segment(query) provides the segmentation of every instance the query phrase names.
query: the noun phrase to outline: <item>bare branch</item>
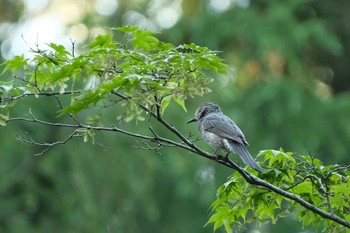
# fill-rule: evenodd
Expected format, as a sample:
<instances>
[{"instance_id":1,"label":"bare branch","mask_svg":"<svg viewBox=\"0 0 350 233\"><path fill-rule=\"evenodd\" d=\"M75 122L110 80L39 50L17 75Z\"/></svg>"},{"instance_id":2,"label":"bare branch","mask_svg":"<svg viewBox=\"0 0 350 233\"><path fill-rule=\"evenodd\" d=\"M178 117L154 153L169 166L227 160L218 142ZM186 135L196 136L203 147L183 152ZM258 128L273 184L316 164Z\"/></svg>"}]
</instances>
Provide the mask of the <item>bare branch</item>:
<instances>
[{"instance_id":1,"label":"bare branch","mask_svg":"<svg viewBox=\"0 0 350 233\"><path fill-rule=\"evenodd\" d=\"M33 114L30 108L29 110L29 114L32 118L22 118L24 117L12 118L8 119L7 122L18 121L22 121L41 124L44 125L56 127L72 128L79 129L83 129L101 131L117 132L130 136L141 139L147 140L152 142L156 142L158 141L162 142L188 150L192 152L196 152L193 149L185 145L180 142L178 142L165 138L158 136L148 136L136 133L133 133L119 128L114 125L111 127L104 127L94 126L82 124L78 122L77 124L67 124L55 122L49 122L37 119Z\"/></svg>"},{"instance_id":2,"label":"bare branch","mask_svg":"<svg viewBox=\"0 0 350 233\"><path fill-rule=\"evenodd\" d=\"M35 96L50 96L65 95L78 94L82 92L80 91L69 91L61 93L59 92L41 92L37 93L27 92L16 96L6 97L2 97L0 100L0 104L1 102L5 102L14 101L20 99L24 97Z\"/></svg>"},{"instance_id":3,"label":"bare branch","mask_svg":"<svg viewBox=\"0 0 350 233\"><path fill-rule=\"evenodd\" d=\"M152 132L153 136L144 135L130 132L119 128L114 125L111 127L100 127L82 124L78 123L74 124L68 124L49 122L37 119L30 110L29 114L32 118L13 118L8 120L7 122L14 121L23 121L41 124L49 126L91 130L102 131L117 132L136 138L147 141L158 143L158 145L175 146L217 162L223 165L236 170L241 174L248 183L262 187L298 203L307 209L325 218L338 223L350 229L350 222L333 214L331 207L329 213L308 202L300 197L294 194L273 185L252 174L229 159L224 157L217 157L217 156L206 152L197 147L194 143L181 133L172 125L163 119L160 113L160 107L157 105L156 113L152 112L144 106L140 105L140 107L151 115L168 130L181 140L181 142L177 142L160 136L150 126L150 131ZM317 180L318 186L327 192L327 187L326 190L318 178ZM117 95L123 98L129 98L119 94Z\"/></svg>"},{"instance_id":4,"label":"bare branch","mask_svg":"<svg viewBox=\"0 0 350 233\"><path fill-rule=\"evenodd\" d=\"M74 115L70 113L67 113L67 114L76 124L80 125L80 122L76 119ZM64 108L62 104L61 101L58 97L59 96L55 95L54 96L56 99L59 105L59 107L62 111Z\"/></svg>"},{"instance_id":5,"label":"bare branch","mask_svg":"<svg viewBox=\"0 0 350 233\"><path fill-rule=\"evenodd\" d=\"M74 59L75 55L75 48L76 40L72 40L70 37L70 39L72 46L72 56Z\"/></svg>"},{"instance_id":6,"label":"bare branch","mask_svg":"<svg viewBox=\"0 0 350 233\"><path fill-rule=\"evenodd\" d=\"M42 155L52 148L58 145L66 144L69 141L75 137L81 137L81 135L76 132L78 131L75 131L68 136L65 140L51 143L46 142L42 143L41 142L37 142L30 137L28 133L26 133L26 135L27 139L26 139L22 137L17 137L17 140L22 142L38 146L42 147L46 147L40 152L33 155L37 156L41 156Z\"/></svg>"},{"instance_id":7,"label":"bare branch","mask_svg":"<svg viewBox=\"0 0 350 233\"><path fill-rule=\"evenodd\" d=\"M160 155L161 154L160 149L164 146L171 146L176 147L173 145L165 145L162 143L158 141L156 144L156 146L152 146L144 140L140 140L140 146L134 146L134 148L148 150L153 150L157 153L156 154Z\"/></svg>"}]
</instances>

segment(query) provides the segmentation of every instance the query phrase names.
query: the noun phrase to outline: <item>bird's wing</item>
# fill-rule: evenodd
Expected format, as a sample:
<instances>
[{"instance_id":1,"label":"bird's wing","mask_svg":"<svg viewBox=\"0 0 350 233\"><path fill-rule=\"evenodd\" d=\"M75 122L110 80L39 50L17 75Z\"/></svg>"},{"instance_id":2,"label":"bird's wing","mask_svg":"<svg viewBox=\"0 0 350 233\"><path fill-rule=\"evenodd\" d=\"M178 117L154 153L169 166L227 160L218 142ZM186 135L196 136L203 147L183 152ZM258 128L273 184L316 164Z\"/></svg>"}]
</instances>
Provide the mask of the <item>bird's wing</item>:
<instances>
[{"instance_id":1,"label":"bird's wing","mask_svg":"<svg viewBox=\"0 0 350 233\"><path fill-rule=\"evenodd\" d=\"M231 119L224 115L221 115L221 117L214 116L208 115L203 119L202 124L203 129L207 131L215 134L224 138L232 140L238 143L243 145L247 145L248 143L244 136L242 132L238 127Z\"/></svg>"}]
</instances>

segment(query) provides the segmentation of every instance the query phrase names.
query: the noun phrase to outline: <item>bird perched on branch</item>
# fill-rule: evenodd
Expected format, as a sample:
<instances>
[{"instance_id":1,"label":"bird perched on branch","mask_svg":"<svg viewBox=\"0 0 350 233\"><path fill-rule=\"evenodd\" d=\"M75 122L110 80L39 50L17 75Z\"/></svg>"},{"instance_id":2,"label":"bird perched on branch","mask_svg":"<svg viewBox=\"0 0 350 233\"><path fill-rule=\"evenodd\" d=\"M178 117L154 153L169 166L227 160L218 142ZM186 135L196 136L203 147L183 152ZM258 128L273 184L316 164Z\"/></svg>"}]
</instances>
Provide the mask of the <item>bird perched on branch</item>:
<instances>
[{"instance_id":1,"label":"bird perched on branch","mask_svg":"<svg viewBox=\"0 0 350 233\"><path fill-rule=\"evenodd\" d=\"M187 122L188 123L199 121L199 125L198 128L205 142L215 149L214 154L219 150L227 151L226 158L231 151L238 154L245 164L256 170L260 172L265 172L265 170L259 166L246 148L248 143L244 135L238 126L230 118L223 114L218 105L210 103L205 103L199 107L196 111L194 118Z\"/></svg>"}]
</instances>

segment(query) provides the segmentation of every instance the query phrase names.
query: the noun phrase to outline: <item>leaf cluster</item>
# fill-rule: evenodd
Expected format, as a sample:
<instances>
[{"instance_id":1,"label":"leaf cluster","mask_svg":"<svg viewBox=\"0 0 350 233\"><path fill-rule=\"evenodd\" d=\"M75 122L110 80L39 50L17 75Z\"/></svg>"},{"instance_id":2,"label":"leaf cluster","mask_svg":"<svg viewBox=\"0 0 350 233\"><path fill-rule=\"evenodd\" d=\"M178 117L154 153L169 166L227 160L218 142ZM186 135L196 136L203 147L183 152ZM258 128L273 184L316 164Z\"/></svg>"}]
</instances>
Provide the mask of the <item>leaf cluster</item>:
<instances>
[{"instance_id":1,"label":"leaf cluster","mask_svg":"<svg viewBox=\"0 0 350 233\"><path fill-rule=\"evenodd\" d=\"M264 173L258 176L273 185L281 188L303 199L317 208L349 221L350 219L350 174L349 167L345 167L337 165L324 166L321 161L309 155L305 155L297 156L290 152L286 152L273 150L260 151L259 157L271 167ZM291 216L301 222L304 227L310 225L328 232L350 232L340 225L334 222L324 218L305 208L296 202L278 194L262 188L258 186L250 185L236 172L217 190L217 200L214 201L211 206L213 213L207 224L214 223L214 231L223 226L227 232L240 229L247 223L259 223L270 222L274 223L280 218ZM251 169L252 173L256 172Z\"/></svg>"},{"instance_id":2,"label":"leaf cluster","mask_svg":"<svg viewBox=\"0 0 350 233\"><path fill-rule=\"evenodd\" d=\"M140 120L145 119L142 115L143 110L139 108L140 103L148 108L157 105L161 106L161 114L165 110L169 103L173 100L185 110L185 100L196 95L201 95L211 90L206 86L213 80L208 72L227 74L227 67L217 55L215 51L192 44L183 44L177 46L159 41L151 32L135 27L126 26L121 28L112 29L110 33L98 36L92 41L76 56L75 46L72 42L72 52L68 51L64 46L50 43L47 50L31 49L34 54L33 59L28 59L23 56L17 56L2 63L5 67L2 73L12 71L11 79L0 82L1 106L3 111L0 119L3 125L8 117L8 109L13 106L8 103L23 96L32 95L40 96L45 95L67 94L71 96L70 103L61 110L60 114L70 113L74 114L97 105L99 110L122 103L123 112L119 115L119 119L129 121L133 119Z\"/></svg>"}]
</instances>

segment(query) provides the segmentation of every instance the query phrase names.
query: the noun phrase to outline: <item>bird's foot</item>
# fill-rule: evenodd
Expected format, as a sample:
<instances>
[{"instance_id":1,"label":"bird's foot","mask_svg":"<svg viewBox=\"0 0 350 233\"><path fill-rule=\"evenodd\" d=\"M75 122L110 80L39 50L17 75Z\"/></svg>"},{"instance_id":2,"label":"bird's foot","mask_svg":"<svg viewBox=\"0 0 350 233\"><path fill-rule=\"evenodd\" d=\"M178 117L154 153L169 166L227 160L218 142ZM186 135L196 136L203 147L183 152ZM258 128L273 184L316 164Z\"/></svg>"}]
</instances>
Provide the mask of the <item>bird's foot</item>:
<instances>
[{"instance_id":1,"label":"bird's foot","mask_svg":"<svg viewBox=\"0 0 350 233\"><path fill-rule=\"evenodd\" d=\"M228 157L229 153L230 152L226 153L225 158L226 162L227 161L230 159Z\"/></svg>"},{"instance_id":2,"label":"bird's foot","mask_svg":"<svg viewBox=\"0 0 350 233\"><path fill-rule=\"evenodd\" d=\"M221 160L222 161L229 161L228 155L230 154L228 152L226 155L222 156L223 155L218 155L216 154L217 161Z\"/></svg>"},{"instance_id":3,"label":"bird's foot","mask_svg":"<svg viewBox=\"0 0 350 233\"><path fill-rule=\"evenodd\" d=\"M224 157L220 155L216 155L216 161L219 161L224 159Z\"/></svg>"}]
</instances>

